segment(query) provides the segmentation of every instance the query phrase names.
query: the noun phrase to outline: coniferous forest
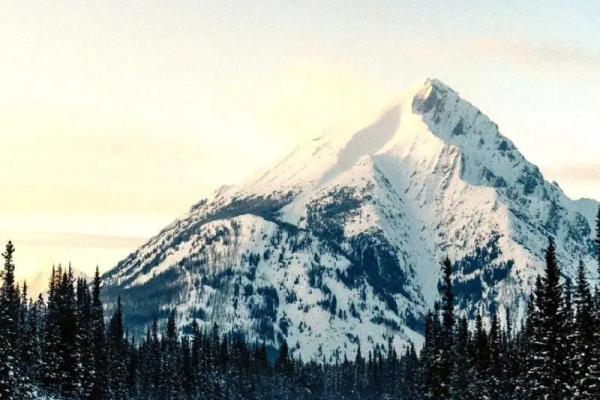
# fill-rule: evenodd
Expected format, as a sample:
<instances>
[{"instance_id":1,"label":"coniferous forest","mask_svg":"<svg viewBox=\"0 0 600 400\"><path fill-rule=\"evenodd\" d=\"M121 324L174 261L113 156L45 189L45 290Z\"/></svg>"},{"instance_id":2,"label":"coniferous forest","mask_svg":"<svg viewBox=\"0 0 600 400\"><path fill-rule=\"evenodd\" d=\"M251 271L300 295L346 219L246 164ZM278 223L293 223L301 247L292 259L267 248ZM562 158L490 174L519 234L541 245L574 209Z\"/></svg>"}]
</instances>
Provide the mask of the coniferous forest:
<instances>
[{"instance_id":1,"label":"coniferous forest","mask_svg":"<svg viewBox=\"0 0 600 400\"><path fill-rule=\"evenodd\" d=\"M224 333L215 325L209 328L194 326L190 335L177 332L174 312L163 329L154 322L143 337L131 337L123 324L123 310L119 302L113 314L105 317L101 300L101 280L97 270L91 285L84 279L75 279L70 269L53 268L47 294L36 299L28 298L27 285L15 282L13 255L16 250L10 241L5 247L0 293L0 399L31 399L152 400L199 399L600 399L600 288L586 277L586 266L580 263L575 282L562 276L553 241L549 239L544 273L538 277L528 302L526 314L519 326L511 326L511 318L500 319L496 312L468 321L456 311L453 293L453 266L449 259L443 262L440 302L426 315L423 347L418 351L410 345L400 355L390 346L363 353L359 345L357 356L332 365L292 358L285 342L271 358L265 343L247 343L242 333ZM600 211L597 220L596 252L600 271Z\"/></svg>"}]
</instances>

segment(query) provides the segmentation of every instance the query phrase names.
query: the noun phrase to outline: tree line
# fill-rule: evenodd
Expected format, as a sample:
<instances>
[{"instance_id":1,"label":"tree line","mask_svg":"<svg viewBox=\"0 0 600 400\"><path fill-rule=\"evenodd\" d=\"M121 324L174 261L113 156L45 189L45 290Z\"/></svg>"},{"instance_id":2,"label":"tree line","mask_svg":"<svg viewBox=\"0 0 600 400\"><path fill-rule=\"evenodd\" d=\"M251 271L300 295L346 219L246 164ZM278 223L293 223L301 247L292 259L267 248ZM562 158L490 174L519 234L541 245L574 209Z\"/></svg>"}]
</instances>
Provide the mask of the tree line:
<instances>
[{"instance_id":1,"label":"tree line","mask_svg":"<svg viewBox=\"0 0 600 400\"><path fill-rule=\"evenodd\" d=\"M91 284L82 278L74 278L71 269L53 268L47 294L34 299L28 298L26 284L18 285L14 278L13 243L6 244L0 291L0 399L153 400L238 399L600 399L600 288L592 286L581 261L575 282L561 275L554 242L550 239L546 252L544 274L538 276L519 325L512 327L509 309L500 319L498 309L469 321L456 310L453 289L453 266L449 259L443 262L440 300L425 318L424 343L419 352L410 344L399 355L391 344L362 353L360 343L355 357L332 364L294 359L285 341L275 353L263 343L249 343L242 333L220 332L218 325L203 329L194 321L190 332L178 332L173 311L163 329L155 321L141 338L130 337L123 324L123 311L119 300L113 314L106 319L100 298L101 280L97 270ZM600 275L600 210L597 219L596 251Z\"/></svg>"}]
</instances>

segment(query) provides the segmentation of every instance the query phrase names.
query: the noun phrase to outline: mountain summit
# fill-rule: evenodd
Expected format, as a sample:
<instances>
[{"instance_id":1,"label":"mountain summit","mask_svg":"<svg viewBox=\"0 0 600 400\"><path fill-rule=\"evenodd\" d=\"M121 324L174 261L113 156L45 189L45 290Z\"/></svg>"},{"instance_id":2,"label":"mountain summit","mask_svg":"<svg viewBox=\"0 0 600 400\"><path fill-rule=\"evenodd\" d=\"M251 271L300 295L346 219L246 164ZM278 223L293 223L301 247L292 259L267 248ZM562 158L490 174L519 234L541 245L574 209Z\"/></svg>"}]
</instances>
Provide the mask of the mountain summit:
<instances>
[{"instance_id":1,"label":"mountain summit","mask_svg":"<svg viewBox=\"0 0 600 400\"><path fill-rule=\"evenodd\" d=\"M409 341L420 345L424 314L437 298L441 260L448 256L455 264L455 292L459 309L470 315L497 309L502 317L508 306L515 321L520 318L533 283L543 264L543 251L551 237L555 239L565 275L574 276L579 256L593 265L593 217L599 203L589 200L571 201L557 185L546 181L536 166L530 164L489 118L442 82L431 78L404 100L385 111L376 121L358 132L326 134L299 147L270 168L234 186L225 187L193 206L188 214L172 223L105 275L107 302L121 295L132 328L142 330L156 317L165 318L171 309L176 309L179 326L186 327L195 319L202 324L217 324L227 331L244 331L250 338L278 345L287 340L291 352L305 359L333 361L338 357L353 357L360 343L363 351L390 343L399 348Z\"/></svg>"}]
</instances>

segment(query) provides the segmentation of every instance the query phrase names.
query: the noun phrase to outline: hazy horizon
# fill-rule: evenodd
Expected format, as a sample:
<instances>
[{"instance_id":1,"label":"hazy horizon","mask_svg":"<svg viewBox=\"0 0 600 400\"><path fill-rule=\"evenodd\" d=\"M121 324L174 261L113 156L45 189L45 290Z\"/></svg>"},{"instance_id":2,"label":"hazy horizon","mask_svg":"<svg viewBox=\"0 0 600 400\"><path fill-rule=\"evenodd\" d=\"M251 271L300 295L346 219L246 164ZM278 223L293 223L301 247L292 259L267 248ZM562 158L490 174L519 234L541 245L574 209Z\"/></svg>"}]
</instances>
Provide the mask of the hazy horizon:
<instances>
[{"instance_id":1,"label":"hazy horizon","mask_svg":"<svg viewBox=\"0 0 600 400\"><path fill-rule=\"evenodd\" d=\"M411 85L430 77L441 79L489 116L531 162L539 166L547 180L556 180L568 196L600 199L600 31L597 22L600 11L598 2L505 2L501 4L461 4L449 7L443 2L308 2L293 5L269 1L253 4L239 1L203 2L84 2L5 1L0 6L0 136L0 175L5 193L0 198L0 240L15 239L17 272L23 278L55 263L71 263L89 273L98 265L105 271L219 185L234 183L281 157L298 144L334 127L356 130Z\"/></svg>"}]
</instances>

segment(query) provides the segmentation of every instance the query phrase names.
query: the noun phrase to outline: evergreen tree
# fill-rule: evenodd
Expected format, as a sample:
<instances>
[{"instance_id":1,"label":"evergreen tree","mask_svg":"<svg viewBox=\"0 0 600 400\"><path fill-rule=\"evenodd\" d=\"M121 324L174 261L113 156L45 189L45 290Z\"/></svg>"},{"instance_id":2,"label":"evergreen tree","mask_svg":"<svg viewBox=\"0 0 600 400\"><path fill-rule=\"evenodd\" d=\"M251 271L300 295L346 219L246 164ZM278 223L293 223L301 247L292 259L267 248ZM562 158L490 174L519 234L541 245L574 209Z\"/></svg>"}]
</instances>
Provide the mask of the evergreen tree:
<instances>
[{"instance_id":1,"label":"evergreen tree","mask_svg":"<svg viewBox=\"0 0 600 400\"><path fill-rule=\"evenodd\" d=\"M63 272L57 283L55 296L54 300L56 313L56 328L58 332L58 343L57 350L59 375L58 379L59 391L62 396L67 398L79 396L81 388L80 382L81 370L81 357L78 339L78 334L79 330L77 318L76 302L74 280L71 267L69 266L68 270Z\"/></svg>"},{"instance_id":2,"label":"evergreen tree","mask_svg":"<svg viewBox=\"0 0 600 400\"><path fill-rule=\"evenodd\" d=\"M454 355L453 351L454 325L455 321L454 312L454 296L452 290L452 263L447 257L443 263L442 269L443 279L442 306L442 326L440 342L440 371L439 375L440 383L440 388L439 399L448 399L450 396L451 377L454 363L453 357Z\"/></svg>"},{"instance_id":3,"label":"evergreen tree","mask_svg":"<svg viewBox=\"0 0 600 400\"><path fill-rule=\"evenodd\" d=\"M91 379L91 387L89 391L89 400L106 400L108 395L107 388L108 385L106 363L107 363L104 319L103 306L100 297L101 285L101 281L98 267L96 267L92 288L92 292L90 316L90 327L92 338L92 351L93 355L89 363L93 365L93 371Z\"/></svg>"},{"instance_id":4,"label":"evergreen tree","mask_svg":"<svg viewBox=\"0 0 600 400\"><path fill-rule=\"evenodd\" d=\"M453 360L454 364L451 379L451 398L457 400L467 399L469 395L469 387L465 384L471 376L469 355L470 337L467 319L463 317L459 319L455 335L454 344Z\"/></svg>"},{"instance_id":5,"label":"evergreen tree","mask_svg":"<svg viewBox=\"0 0 600 400\"><path fill-rule=\"evenodd\" d=\"M77 343L79 350L81 365L79 379L81 383L81 397L86 399L90 398L93 386L94 374L94 364L93 360L94 354L93 348L94 338L92 326L92 319L91 296L89 291L88 284L85 278L79 278L76 283L77 325L78 330Z\"/></svg>"},{"instance_id":6,"label":"evergreen tree","mask_svg":"<svg viewBox=\"0 0 600 400\"><path fill-rule=\"evenodd\" d=\"M164 391L163 395L165 400L176 400L179 398L180 378L180 369L179 352L176 328L175 315L174 309L170 314L167 323L163 349L164 353L163 379L164 387Z\"/></svg>"},{"instance_id":7,"label":"evergreen tree","mask_svg":"<svg viewBox=\"0 0 600 400\"><path fill-rule=\"evenodd\" d=\"M184 336L181 341L181 352L182 356L181 365L181 370L182 390L184 395L186 399L192 399L194 388L194 381L192 359L189 336Z\"/></svg>"},{"instance_id":8,"label":"evergreen tree","mask_svg":"<svg viewBox=\"0 0 600 400\"><path fill-rule=\"evenodd\" d=\"M148 367L150 372L151 387L150 392L152 395L151 399L159 399L160 391L163 386L162 367L162 355L160 343L158 336L158 326L157 319L154 318L151 331L149 350L149 363Z\"/></svg>"},{"instance_id":9,"label":"evergreen tree","mask_svg":"<svg viewBox=\"0 0 600 400\"><path fill-rule=\"evenodd\" d=\"M544 360L541 378L544 392L555 398L565 398L564 388L558 378L560 376L563 365L562 355L562 349L565 347L562 327L564 323L563 316L559 313L560 309L562 297L562 288L560 282L560 271L556 256L556 248L553 239L550 239L548 247L546 251L546 263L545 274L542 280L543 284L543 293L540 303L542 335L539 338L541 342L541 352L540 356Z\"/></svg>"},{"instance_id":10,"label":"evergreen tree","mask_svg":"<svg viewBox=\"0 0 600 400\"><path fill-rule=\"evenodd\" d=\"M439 306L436 304L433 312L429 312L425 320L425 339L423 347L421 351L422 377L421 381L422 387L422 392L425 398L430 399L437 399L441 391L439 384L439 357L438 359L440 330L439 315Z\"/></svg>"},{"instance_id":11,"label":"evergreen tree","mask_svg":"<svg viewBox=\"0 0 600 400\"><path fill-rule=\"evenodd\" d=\"M472 353L474 369L473 367L474 374L471 379L470 391L472 396L475 398L483 398L487 397L486 374L489 368L490 355L488 335L484 328L482 314L478 314L476 318L475 328L473 340Z\"/></svg>"},{"instance_id":12,"label":"evergreen tree","mask_svg":"<svg viewBox=\"0 0 600 400\"><path fill-rule=\"evenodd\" d=\"M573 362L575 349L573 337L573 333L575 329L575 320L572 302L572 292L571 281L568 277L564 283L561 304L558 313L562 324L558 334L559 357L558 362L560 364L557 370L558 374L555 378L561 387L561 392L565 396L571 398L574 396L575 386L575 380L573 374Z\"/></svg>"},{"instance_id":13,"label":"evergreen tree","mask_svg":"<svg viewBox=\"0 0 600 400\"><path fill-rule=\"evenodd\" d=\"M491 326L489 336L489 362L487 372L487 383L486 388L490 398L498 399L502 397L502 385L501 383L504 377L502 376L503 368L503 353L502 348L500 327L496 311L494 310L491 319Z\"/></svg>"},{"instance_id":14,"label":"evergreen tree","mask_svg":"<svg viewBox=\"0 0 600 400\"><path fill-rule=\"evenodd\" d=\"M4 259L4 266L1 274L2 280L2 285L0 291L0 397L7 400L20 399L22 395L21 390L21 374L18 356L19 314L20 300L15 281L13 255L15 251L13 244L10 240L6 246L5 251L2 255Z\"/></svg>"},{"instance_id":15,"label":"evergreen tree","mask_svg":"<svg viewBox=\"0 0 600 400\"><path fill-rule=\"evenodd\" d=\"M111 367L108 374L110 395L111 399L118 400L123 400L127 399L127 387L126 383L127 371L127 360L126 343L124 336L123 315L120 296L117 302L117 307L109 322L107 333L108 359Z\"/></svg>"},{"instance_id":16,"label":"evergreen tree","mask_svg":"<svg viewBox=\"0 0 600 400\"><path fill-rule=\"evenodd\" d=\"M600 207L599 207L596 218L596 237L595 242L596 246L597 264L598 277L600 278Z\"/></svg>"},{"instance_id":17,"label":"evergreen tree","mask_svg":"<svg viewBox=\"0 0 600 400\"><path fill-rule=\"evenodd\" d=\"M49 287L47 304L42 335L42 357L41 382L45 392L52 395L60 393L60 366L61 362L59 353L61 345L60 329L59 328L58 287L61 281L62 273L62 269L60 265L56 268L53 266L49 282Z\"/></svg>"},{"instance_id":18,"label":"evergreen tree","mask_svg":"<svg viewBox=\"0 0 600 400\"><path fill-rule=\"evenodd\" d=\"M565 398L567 395L560 379L564 363L562 351L566 347L564 334L565 316L561 314L562 290L560 282L560 272L556 257L556 249L552 238L546 251L546 264L544 277L538 277L534 288L535 306L528 318L527 324L530 336L527 341L528 346L526 380L527 389L525 393L529 398Z\"/></svg>"},{"instance_id":19,"label":"evergreen tree","mask_svg":"<svg viewBox=\"0 0 600 400\"><path fill-rule=\"evenodd\" d=\"M177 328L175 311L170 313L161 338L156 318L142 340L137 342L125 331L120 297L105 330L100 277L97 269L91 290L84 279L74 279L71 269L53 268L46 300L41 296L35 301L28 299L28 286L15 283L12 242L6 245L0 288L0 398L29 400L47 395L60 400L267 399L466 399L600 399L600 290L592 294L583 262L579 264L576 283L572 289L569 277L561 277L554 244L551 240L547 250L545 274L537 278L522 321L519 329L514 329L508 308L504 326L495 308L488 315L478 314L471 331L467 319L455 316L452 269L450 261L444 260L440 285L441 300L425 317L425 341L419 355L411 344L398 353L389 334L387 347L376 344L366 351L366 361L359 343L354 357L340 349L325 365L293 358L287 342L283 340L273 367L269 364L266 343L248 345L243 332L220 333L218 326L200 328L195 321L181 332Z\"/></svg>"},{"instance_id":20,"label":"evergreen tree","mask_svg":"<svg viewBox=\"0 0 600 400\"><path fill-rule=\"evenodd\" d=\"M572 361L572 366L573 376L577 390L573 393L575 398L590 399L594 391L594 387L598 385L598 377L594 376L593 365L598 364L594 354L595 340L595 324L594 320L592 296L586 276L584 263L581 261L578 268L578 273L575 297L575 323L573 328L572 339L574 349Z\"/></svg>"}]
</instances>

